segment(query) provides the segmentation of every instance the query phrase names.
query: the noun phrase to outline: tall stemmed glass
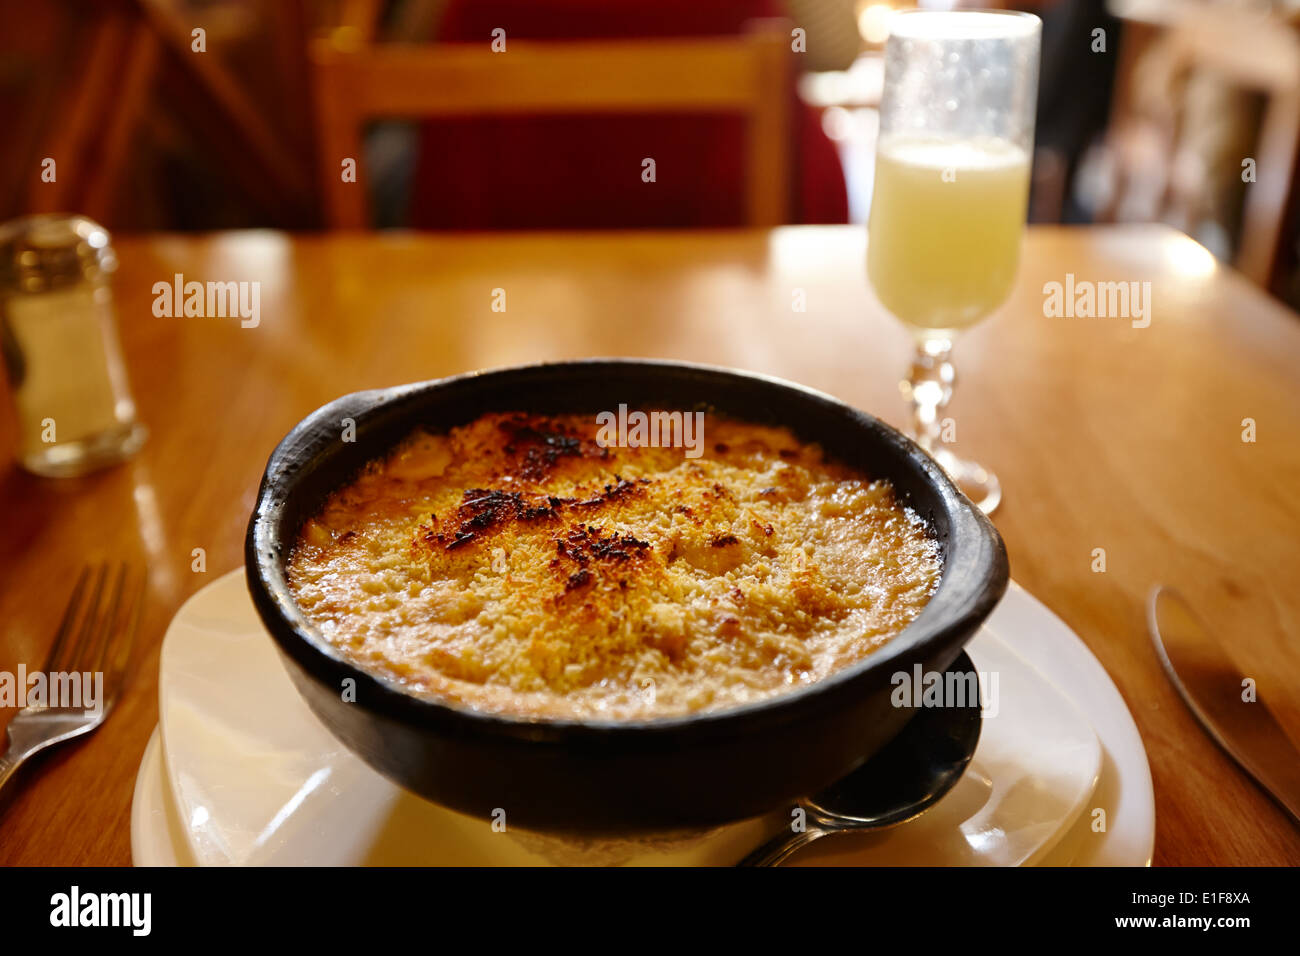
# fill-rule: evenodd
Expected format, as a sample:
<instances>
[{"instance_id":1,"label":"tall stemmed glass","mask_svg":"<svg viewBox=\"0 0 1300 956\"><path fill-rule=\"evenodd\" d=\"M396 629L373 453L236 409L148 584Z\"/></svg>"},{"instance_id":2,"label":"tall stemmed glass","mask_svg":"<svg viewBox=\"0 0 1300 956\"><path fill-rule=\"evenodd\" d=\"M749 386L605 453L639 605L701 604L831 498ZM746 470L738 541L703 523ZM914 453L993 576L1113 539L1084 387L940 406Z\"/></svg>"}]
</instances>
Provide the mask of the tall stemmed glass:
<instances>
[{"instance_id":1,"label":"tall stemmed glass","mask_svg":"<svg viewBox=\"0 0 1300 956\"><path fill-rule=\"evenodd\" d=\"M1026 212L1036 99L1041 23L1034 15L1008 12L908 11L894 15L885 52L885 75L868 246L868 274L879 300L915 334L916 353L902 388L911 404L913 434L975 503L990 513L1001 499L1000 484L994 474L945 448L944 410L956 379L950 355L956 333L984 318L1007 299L1015 277Z\"/></svg>"}]
</instances>

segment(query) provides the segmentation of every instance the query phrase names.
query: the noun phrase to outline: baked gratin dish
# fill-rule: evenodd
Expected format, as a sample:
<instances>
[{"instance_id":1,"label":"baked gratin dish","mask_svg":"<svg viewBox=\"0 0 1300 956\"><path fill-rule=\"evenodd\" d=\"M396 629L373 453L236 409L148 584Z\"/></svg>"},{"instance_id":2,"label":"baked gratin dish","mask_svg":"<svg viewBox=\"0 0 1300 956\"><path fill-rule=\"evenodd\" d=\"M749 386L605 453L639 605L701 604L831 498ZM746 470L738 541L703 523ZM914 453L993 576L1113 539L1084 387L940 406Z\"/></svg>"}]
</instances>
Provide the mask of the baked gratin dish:
<instances>
[{"instance_id":1,"label":"baked gratin dish","mask_svg":"<svg viewBox=\"0 0 1300 956\"><path fill-rule=\"evenodd\" d=\"M594 415L493 412L439 434L419 428L332 493L302 526L287 561L287 584L302 612L346 659L418 696L487 713L525 717L644 719L714 711L774 697L824 678L869 655L909 625L934 594L942 572L941 548L928 524L898 501L890 484L837 462L789 431L707 413L696 446L610 445Z\"/></svg>"}]
</instances>

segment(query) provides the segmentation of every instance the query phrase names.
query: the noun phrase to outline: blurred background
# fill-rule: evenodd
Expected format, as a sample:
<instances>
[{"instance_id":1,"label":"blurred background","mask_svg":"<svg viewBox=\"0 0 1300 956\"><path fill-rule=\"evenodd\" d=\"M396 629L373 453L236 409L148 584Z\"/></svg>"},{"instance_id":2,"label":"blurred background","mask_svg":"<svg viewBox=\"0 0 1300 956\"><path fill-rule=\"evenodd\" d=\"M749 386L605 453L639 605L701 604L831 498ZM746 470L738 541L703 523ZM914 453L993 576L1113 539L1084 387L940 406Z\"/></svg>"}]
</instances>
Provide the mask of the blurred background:
<instances>
[{"instance_id":1,"label":"blurred background","mask_svg":"<svg viewBox=\"0 0 1300 956\"><path fill-rule=\"evenodd\" d=\"M741 227L796 223L865 222L870 203L882 48L890 12L911 4L869 0L254 0L0 0L0 113L9 121L0 155L0 220L31 212L76 211L120 232L270 227L283 229L392 228L447 230ZM1019 0L1045 22L1030 217L1040 223L1163 221L1184 230L1269 293L1300 308L1300 200L1296 189L1300 135L1300 0Z\"/></svg>"}]
</instances>

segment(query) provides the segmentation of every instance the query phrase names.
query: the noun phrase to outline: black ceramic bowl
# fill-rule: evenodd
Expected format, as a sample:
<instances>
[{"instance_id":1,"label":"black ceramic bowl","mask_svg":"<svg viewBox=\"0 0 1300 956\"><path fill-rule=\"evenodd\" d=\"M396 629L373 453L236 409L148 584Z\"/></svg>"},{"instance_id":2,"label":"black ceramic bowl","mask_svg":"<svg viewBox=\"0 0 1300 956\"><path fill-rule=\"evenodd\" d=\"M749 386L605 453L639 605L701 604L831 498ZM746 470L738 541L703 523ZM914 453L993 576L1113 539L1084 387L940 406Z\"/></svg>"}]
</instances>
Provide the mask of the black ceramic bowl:
<instances>
[{"instance_id":1,"label":"black ceramic bowl","mask_svg":"<svg viewBox=\"0 0 1300 956\"><path fill-rule=\"evenodd\" d=\"M621 833L705 826L764 813L824 787L861 764L899 732L913 711L891 705L892 675L920 664L927 672L946 670L1003 594L1009 577L1005 551L997 531L918 446L884 423L819 392L758 375L688 364L634 360L594 360L504 369L345 396L313 412L290 432L270 457L246 538L247 578L254 604L277 644L292 680L313 711L341 741L387 777L432 801L485 818L501 807L509 823L536 829ZM617 409L621 402L632 408L708 408L753 422L783 425L850 465L891 481L902 500L927 519L943 545L944 565L937 592L912 624L871 656L820 681L782 696L723 711L641 721L528 719L488 714L413 696L396 684L355 667L322 637L297 606L286 583L285 563L304 520L315 513L327 495L419 425L445 430L490 411L593 412ZM355 421L355 441L341 441L345 418ZM355 700L345 700L344 687L355 687Z\"/></svg>"}]
</instances>

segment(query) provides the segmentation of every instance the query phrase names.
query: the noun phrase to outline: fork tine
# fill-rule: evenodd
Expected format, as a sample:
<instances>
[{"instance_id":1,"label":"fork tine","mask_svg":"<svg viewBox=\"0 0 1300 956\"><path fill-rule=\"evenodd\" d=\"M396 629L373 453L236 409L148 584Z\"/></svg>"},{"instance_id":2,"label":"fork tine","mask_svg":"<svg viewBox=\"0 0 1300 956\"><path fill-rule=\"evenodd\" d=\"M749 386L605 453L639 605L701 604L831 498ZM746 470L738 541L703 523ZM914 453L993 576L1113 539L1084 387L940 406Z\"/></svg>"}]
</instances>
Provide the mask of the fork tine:
<instances>
[{"instance_id":1,"label":"fork tine","mask_svg":"<svg viewBox=\"0 0 1300 956\"><path fill-rule=\"evenodd\" d=\"M80 671L103 672L107 653L116 633L117 619L120 608L127 568L126 563L121 563L118 569L108 605L94 641L84 649L84 656L75 669Z\"/></svg>"},{"instance_id":2,"label":"fork tine","mask_svg":"<svg viewBox=\"0 0 1300 956\"><path fill-rule=\"evenodd\" d=\"M54 641L46 659L45 668L46 672L55 672L63 669L60 665L66 654L70 635L74 630L87 582L91 572L91 567L87 565L82 568L70 597Z\"/></svg>"},{"instance_id":3,"label":"fork tine","mask_svg":"<svg viewBox=\"0 0 1300 956\"><path fill-rule=\"evenodd\" d=\"M148 577L147 570L129 597L126 614L128 619L125 630L120 633L120 646L116 647L116 653L109 662L110 669L106 674L106 695L110 701L116 697L119 687L128 670L139 625Z\"/></svg>"},{"instance_id":4,"label":"fork tine","mask_svg":"<svg viewBox=\"0 0 1300 956\"><path fill-rule=\"evenodd\" d=\"M98 566L92 578L91 594L78 633L58 670L63 671L72 671L76 663L84 658L87 645L93 642L102 610L103 591L107 575L107 565L103 564Z\"/></svg>"}]
</instances>

